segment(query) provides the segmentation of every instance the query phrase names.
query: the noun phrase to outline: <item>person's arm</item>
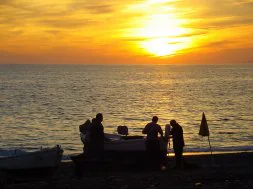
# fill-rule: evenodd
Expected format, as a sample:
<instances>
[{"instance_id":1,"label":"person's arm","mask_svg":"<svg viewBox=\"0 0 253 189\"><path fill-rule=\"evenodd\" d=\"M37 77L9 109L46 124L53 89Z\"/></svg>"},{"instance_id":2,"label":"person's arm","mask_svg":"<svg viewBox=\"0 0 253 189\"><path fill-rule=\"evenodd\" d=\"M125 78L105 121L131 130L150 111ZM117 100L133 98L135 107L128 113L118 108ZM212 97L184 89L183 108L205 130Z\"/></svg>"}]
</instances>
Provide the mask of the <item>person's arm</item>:
<instances>
[{"instance_id":1,"label":"person's arm","mask_svg":"<svg viewBox=\"0 0 253 189\"><path fill-rule=\"evenodd\" d=\"M148 123L143 130L142 132L143 134L147 134L148 130Z\"/></svg>"},{"instance_id":2,"label":"person's arm","mask_svg":"<svg viewBox=\"0 0 253 189\"><path fill-rule=\"evenodd\" d=\"M172 128L170 132L169 138L173 138L174 133L174 129Z\"/></svg>"},{"instance_id":3,"label":"person's arm","mask_svg":"<svg viewBox=\"0 0 253 189\"><path fill-rule=\"evenodd\" d=\"M158 132L160 133L161 137L163 137L163 132L160 125L159 124L159 128Z\"/></svg>"},{"instance_id":4,"label":"person's arm","mask_svg":"<svg viewBox=\"0 0 253 189\"><path fill-rule=\"evenodd\" d=\"M181 138L182 142L182 146L185 146L184 138L183 134L183 130L181 126L180 132L181 136L182 140Z\"/></svg>"}]
</instances>

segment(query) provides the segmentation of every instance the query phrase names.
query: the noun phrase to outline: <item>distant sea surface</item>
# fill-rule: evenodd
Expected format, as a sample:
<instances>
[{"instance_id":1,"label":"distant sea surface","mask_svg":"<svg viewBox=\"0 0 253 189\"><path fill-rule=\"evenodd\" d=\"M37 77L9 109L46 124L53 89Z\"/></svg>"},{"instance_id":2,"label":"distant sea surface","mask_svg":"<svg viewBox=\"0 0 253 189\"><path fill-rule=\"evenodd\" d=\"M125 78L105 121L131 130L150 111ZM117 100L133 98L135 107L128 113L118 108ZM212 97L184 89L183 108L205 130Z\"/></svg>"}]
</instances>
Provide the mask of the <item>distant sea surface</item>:
<instances>
[{"instance_id":1,"label":"distant sea surface","mask_svg":"<svg viewBox=\"0 0 253 189\"><path fill-rule=\"evenodd\" d=\"M155 114L159 117L159 123L163 128L173 118L183 127L186 146L185 152L202 152L209 151L209 146L207 138L198 135L202 112L205 112L210 132L210 140L213 150L222 152L233 151L253 151L253 64L244 64L242 65L0 65L0 155L6 155L15 149L32 150L42 147L50 147L60 144L64 150L65 156L82 152L82 146L79 133L79 125L92 118L99 112L103 113L105 132L115 133L118 125L128 125L130 135L140 135L143 128Z\"/></svg>"}]
</instances>

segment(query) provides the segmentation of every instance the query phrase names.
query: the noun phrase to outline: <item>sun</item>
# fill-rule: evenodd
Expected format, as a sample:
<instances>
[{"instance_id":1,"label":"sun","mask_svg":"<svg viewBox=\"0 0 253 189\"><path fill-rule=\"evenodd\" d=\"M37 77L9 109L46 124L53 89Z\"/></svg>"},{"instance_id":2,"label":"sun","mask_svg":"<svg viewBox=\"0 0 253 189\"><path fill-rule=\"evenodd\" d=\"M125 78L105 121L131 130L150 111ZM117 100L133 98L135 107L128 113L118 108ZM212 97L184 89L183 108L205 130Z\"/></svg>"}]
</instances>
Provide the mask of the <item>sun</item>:
<instances>
[{"instance_id":1,"label":"sun","mask_svg":"<svg viewBox=\"0 0 253 189\"><path fill-rule=\"evenodd\" d=\"M138 29L136 35L143 38L145 40L140 41L139 46L146 52L155 56L170 56L175 54L179 51L184 49L188 47L191 42L188 37L183 37L188 33L187 29L180 26L182 24L182 20L177 19L176 17L171 14L157 14L153 15L149 15L146 19L142 28Z\"/></svg>"},{"instance_id":2,"label":"sun","mask_svg":"<svg viewBox=\"0 0 253 189\"><path fill-rule=\"evenodd\" d=\"M171 55L175 53L175 48L172 43L171 45L169 42L168 43L166 38L159 38L155 39L151 39L140 43L142 48L147 50L148 52L157 56L164 56Z\"/></svg>"},{"instance_id":3,"label":"sun","mask_svg":"<svg viewBox=\"0 0 253 189\"><path fill-rule=\"evenodd\" d=\"M189 42L187 43L186 41L188 40L176 39L178 40L166 38L157 38L155 39L151 39L141 42L140 46L146 51L150 54L154 54L152 55L162 57L165 56L172 56L174 55L179 51L185 48Z\"/></svg>"}]
</instances>

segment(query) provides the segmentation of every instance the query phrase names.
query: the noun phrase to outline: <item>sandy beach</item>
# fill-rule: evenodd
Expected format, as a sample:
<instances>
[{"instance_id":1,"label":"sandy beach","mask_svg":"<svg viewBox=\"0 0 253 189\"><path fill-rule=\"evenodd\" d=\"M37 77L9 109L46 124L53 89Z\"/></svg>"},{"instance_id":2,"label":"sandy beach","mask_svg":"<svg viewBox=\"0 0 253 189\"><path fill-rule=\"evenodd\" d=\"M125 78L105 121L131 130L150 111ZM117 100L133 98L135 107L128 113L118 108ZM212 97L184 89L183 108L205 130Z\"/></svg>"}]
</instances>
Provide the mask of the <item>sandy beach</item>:
<instances>
[{"instance_id":1,"label":"sandy beach","mask_svg":"<svg viewBox=\"0 0 253 189\"><path fill-rule=\"evenodd\" d=\"M174 163L174 157L169 157L167 169L161 170L151 170L147 168L141 169L128 166L124 167L118 165L117 169L99 170L85 170L85 167L82 167L82 175L77 175L75 164L71 161L66 162L62 162L60 167L56 171L51 178L42 178L30 181L23 181L8 183L3 187L7 189L19 189L24 188L29 189L36 188L40 189L44 188L61 189L68 189L72 188L77 189L81 188L96 189L100 188L113 189L121 189L134 188L139 189L164 188L220 188L253 188L253 152L242 152L240 153L215 154L212 161L211 155L185 155L184 159L186 163L184 168L179 170L173 169Z\"/></svg>"}]
</instances>

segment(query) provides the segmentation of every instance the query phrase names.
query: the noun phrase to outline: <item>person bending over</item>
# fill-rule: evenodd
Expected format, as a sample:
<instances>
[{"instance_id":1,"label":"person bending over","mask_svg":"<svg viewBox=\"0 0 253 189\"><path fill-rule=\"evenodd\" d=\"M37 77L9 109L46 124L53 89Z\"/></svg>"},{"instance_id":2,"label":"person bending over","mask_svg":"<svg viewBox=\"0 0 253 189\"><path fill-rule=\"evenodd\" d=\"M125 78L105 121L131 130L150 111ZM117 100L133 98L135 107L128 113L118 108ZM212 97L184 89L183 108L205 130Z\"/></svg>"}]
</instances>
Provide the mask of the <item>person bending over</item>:
<instances>
[{"instance_id":1,"label":"person bending over","mask_svg":"<svg viewBox=\"0 0 253 189\"><path fill-rule=\"evenodd\" d=\"M170 123L172 127L170 134L172 135L173 139L173 147L175 155L176 163L175 169L176 168L181 168L182 166L183 151L183 147L185 146L183 134L183 130L181 126L174 120L171 120Z\"/></svg>"}]
</instances>

